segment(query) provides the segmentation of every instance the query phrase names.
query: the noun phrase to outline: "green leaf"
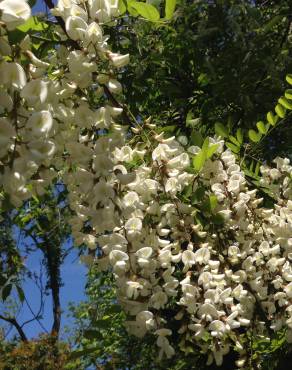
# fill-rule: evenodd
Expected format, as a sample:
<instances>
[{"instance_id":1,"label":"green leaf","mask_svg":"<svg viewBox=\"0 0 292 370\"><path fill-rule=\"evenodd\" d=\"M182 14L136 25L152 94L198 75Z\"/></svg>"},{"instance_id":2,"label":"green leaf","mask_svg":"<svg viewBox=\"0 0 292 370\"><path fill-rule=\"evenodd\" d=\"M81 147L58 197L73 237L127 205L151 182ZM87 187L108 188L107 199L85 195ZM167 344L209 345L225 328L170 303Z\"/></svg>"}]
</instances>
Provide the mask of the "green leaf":
<instances>
[{"instance_id":1,"label":"green leaf","mask_svg":"<svg viewBox=\"0 0 292 370\"><path fill-rule=\"evenodd\" d=\"M144 18L150 21L152 21L154 22L159 20L160 19L160 15L157 9L152 5L147 3L138 2L134 2L132 3L131 4L131 8L132 7Z\"/></svg>"},{"instance_id":2,"label":"green leaf","mask_svg":"<svg viewBox=\"0 0 292 370\"><path fill-rule=\"evenodd\" d=\"M286 80L291 86L292 84L292 74L288 74L287 76L286 74Z\"/></svg>"},{"instance_id":3,"label":"green leaf","mask_svg":"<svg viewBox=\"0 0 292 370\"><path fill-rule=\"evenodd\" d=\"M204 141L202 146L202 150L207 156L207 152L209 147L209 138L207 137Z\"/></svg>"},{"instance_id":4,"label":"green leaf","mask_svg":"<svg viewBox=\"0 0 292 370\"><path fill-rule=\"evenodd\" d=\"M290 102L284 97L280 97L278 100L279 103L285 108L289 110L292 110L292 102Z\"/></svg>"},{"instance_id":5,"label":"green leaf","mask_svg":"<svg viewBox=\"0 0 292 370\"><path fill-rule=\"evenodd\" d=\"M69 354L69 359L72 360L77 359L81 357L100 350L99 348L87 348L89 349L75 351L71 352L70 356Z\"/></svg>"},{"instance_id":6,"label":"green leaf","mask_svg":"<svg viewBox=\"0 0 292 370\"><path fill-rule=\"evenodd\" d=\"M108 308L107 307L106 313L109 314L116 314L121 312L121 306L117 304L113 305Z\"/></svg>"},{"instance_id":7,"label":"green leaf","mask_svg":"<svg viewBox=\"0 0 292 370\"><path fill-rule=\"evenodd\" d=\"M19 30L23 32L28 32L29 30L38 31L42 31L49 27L48 26L48 25L44 22L39 21L36 16L32 16L23 24L16 28Z\"/></svg>"},{"instance_id":8,"label":"green leaf","mask_svg":"<svg viewBox=\"0 0 292 370\"><path fill-rule=\"evenodd\" d=\"M238 141L234 136L230 135L228 138L233 144L239 147L240 147L240 143Z\"/></svg>"},{"instance_id":9,"label":"green leaf","mask_svg":"<svg viewBox=\"0 0 292 370\"><path fill-rule=\"evenodd\" d=\"M259 142L262 136L263 135L259 132L254 131L256 130L249 130L248 133L250 140L256 143Z\"/></svg>"},{"instance_id":10,"label":"green leaf","mask_svg":"<svg viewBox=\"0 0 292 370\"><path fill-rule=\"evenodd\" d=\"M282 106L283 105L277 104L275 108L275 111L277 115L281 118L284 118L286 113L286 109Z\"/></svg>"},{"instance_id":11,"label":"green leaf","mask_svg":"<svg viewBox=\"0 0 292 370\"><path fill-rule=\"evenodd\" d=\"M202 169L206 160L206 156L202 150L200 152L193 157L193 165L194 169L198 172Z\"/></svg>"},{"instance_id":12,"label":"green leaf","mask_svg":"<svg viewBox=\"0 0 292 370\"><path fill-rule=\"evenodd\" d=\"M8 37L9 43L13 45L14 44L18 44L23 40L26 35L26 33L21 31L17 29L14 30L9 32L8 33Z\"/></svg>"},{"instance_id":13,"label":"green leaf","mask_svg":"<svg viewBox=\"0 0 292 370\"><path fill-rule=\"evenodd\" d=\"M176 5L176 0L166 0L165 7L165 19L170 20L172 18Z\"/></svg>"},{"instance_id":14,"label":"green leaf","mask_svg":"<svg viewBox=\"0 0 292 370\"><path fill-rule=\"evenodd\" d=\"M239 128L238 130L237 128L236 135L237 140L241 145L243 142L243 132L241 128Z\"/></svg>"},{"instance_id":15,"label":"green leaf","mask_svg":"<svg viewBox=\"0 0 292 370\"><path fill-rule=\"evenodd\" d=\"M193 145L201 147L203 142L203 138L200 132L196 130L192 130L191 135L191 139L190 143Z\"/></svg>"},{"instance_id":16,"label":"green leaf","mask_svg":"<svg viewBox=\"0 0 292 370\"><path fill-rule=\"evenodd\" d=\"M260 167L261 166L260 162L257 162L255 170L255 176L258 176L259 175Z\"/></svg>"},{"instance_id":17,"label":"green leaf","mask_svg":"<svg viewBox=\"0 0 292 370\"><path fill-rule=\"evenodd\" d=\"M17 289L18 296L21 302L23 302L25 298L25 295L23 290L20 286L16 285L16 289Z\"/></svg>"},{"instance_id":18,"label":"green leaf","mask_svg":"<svg viewBox=\"0 0 292 370\"><path fill-rule=\"evenodd\" d=\"M285 95L286 99L288 99L292 100L292 89L288 89L285 91Z\"/></svg>"},{"instance_id":19,"label":"green leaf","mask_svg":"<svg viewBox=\"0 0 292 370\"><path fill-rule=\"evenodd\" d=\"M216 195L213 194L209 196L209 199L210 209L212 213L213 211L216 207L218 203L218 201Z\"/></svg>"},{"instance_id":20,"label":"green leaf","mask_svg":"<svg viewBox=\"0 0 292 370\"><path fill-rule=\"evenodd\" d=\"M229 132L228 128L223 125L222 123L218 122L216 122L215 125L215 131L216 135L221 136L223 138L229 137L228 136Z\"/></svg>"},{"instance_id":21,"label":"green leaf","mask_svg":"<svg viewBox=\"0 0 292 370\"><path fill-rule=\"evenodd\" d=\"M273 126L277 123L278 119L278 116L273 114L274 113L270 111L270 112L267 113L267 121Z\"/></svg>"},{"instance_id":22,"label":"green leaf","mask_svg":"<svg viewBox=\"0 0 292 370\"><path fill-rule=\"evenodd\" d=\"M196 189L196 190L191 197L191 203L194 204L195 204L203 200L205 193L205 189L204 187L200 187Z\"/></svg>"},{"instance_id":23,"label":"green leaf","mask_svg":"<svg viewBox=\"0 0 292 370\"><path fill-rule=\"evenodd\" d=\"M193 165L194 169L198 172L202 169L207 158L209 144L209 140L207 137L204 141L201 151L193 158Z\"/></svg>"},{"instance_id":24,"label":"green leaf","mask_svg":"<svg viewBox=\"0 0 292 370\"><path fill-rule=\"evenodd\" d=\"M212 144L212 145L208 147L207 152L207 159L211 158L212 156L216 151L219 147L219 144Z\"/></svg>"},{"instance_id":25,"label":"green leaf","mask_svg":"<svg viewBox=\"0 0 292 370\"><path fill-rule=\"evenodd\" d=\"M256 125L258 129L261 134L266 134L267 130L265 125L263 121L258 121Z\"/></svg>"},{"instance_id":26,"label":"green leaf","mask_svg":"<svg viewBox=\"0 0 292 370\"><path fill-rule=\"evenodd\" d=\"M228 148L234 153L236 154L240 152L240 147L237 146L229 142L226 142L225 144L227 147Z\"/></svg>"},{"instance_id":27,"label":"green leaf","mask_svg":"<svg viewBox=\"0 0 292 370\"><path fill-rule=\"evenodd\" d=\"M103 337L101 333L99 331L95 330L88 330L84 331L84 335L83 333L84 338L89 339L99 339L99 340L103 339Z\"/></svg>"},{"instance_id":28,"label":"green leaf","mask_svg":"<svg viewBox=\"0 0 292 370\"><path fill-rule=\"evenodd\" d=\"M224 224L225 221L223 216L219 214L216 214L211 217L211 221L216 225L220 225Z\"/></svg>"},{"instance_id":29,"label":"green leaf","mask_svg":"<svg viewBox=\"0 0 292 370\"><path fill-rule=\"evenodd\" d=\"M118 3L119 9L119 13L122 15L126 12L127 8L125 3L124 0L119 0L119 5Z\"/></svg>"},{"instance_id":30,"label":"green leaf","mask_svg":"<svg viewBox=\"0 0 292 370\"><path fill-rule=\"evenodd\" d=\"M7 284L2 290L2 300L5 301L10 294L12 289L12 284Z\"/></svg>"},{"instance_id":31,"label":"green leaf","mask_svg":"<svg viewBox=\"0 0 292 370\"><path fill-rule=\"evenodd\" d=\"M260 31L264 33L266 33L272 29L275 26L282 21L283 17L282 15L275 15L272 19L268 21Z\"/></svg>"},{"instance_id":32,"label":"green leaf","mask_svg":"<svg viewBox=\"0 0 292 370\"><path fill-rule=\"evenodd\" d=\"M186 125L187 127L191 127L193 128L201 123L201 119L200 117L194 118L193 114L190 110L187 114L186 121Z\"/></svg>"},{"instance_id":33,"label":"green leaf","mask_svg":"<svg viewBox=\"0 0 292 370\"><path fill-rule=\"evenodd\" d=\"M102 319L97 320L93 323L95 327L102 329L105 329L109 327L111 323L110 317L108 316L107 316Z\"/></svg>"},{"instance_id":34,"label":"green leaf","mask_svg":"<svg viewBox=\"0 0 292 370\"><path fill-rule=\"evenodd\" d=\"M135 17L139 15L139 13L137 11L132 5L136 3L136 1L134 0L127 0L127 7L129 14Z\"/></svg>"}]
</instances>

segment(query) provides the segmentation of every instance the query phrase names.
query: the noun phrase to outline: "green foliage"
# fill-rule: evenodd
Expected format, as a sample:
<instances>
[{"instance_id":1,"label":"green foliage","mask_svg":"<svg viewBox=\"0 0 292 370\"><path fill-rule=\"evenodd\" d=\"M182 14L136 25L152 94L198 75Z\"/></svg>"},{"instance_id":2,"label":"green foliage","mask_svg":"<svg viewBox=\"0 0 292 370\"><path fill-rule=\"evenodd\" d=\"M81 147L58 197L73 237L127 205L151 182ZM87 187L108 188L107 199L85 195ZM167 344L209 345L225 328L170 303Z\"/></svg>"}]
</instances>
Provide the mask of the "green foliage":
<instances>
[{"instance_id":1,"label":"green foliage","mask_svg":"<svg viewBox=\"0 0 292 370\"><path fill-rule=\"evenodd\" d=\"M139 15L140 15L146 19L153 22L157 21L160 19L160 15L157 9L152 5L148 3L138 2L134 1L132 2L131 3L131 7L135 9Z\"/></svg>"},{"instance_id":2,"label":"green foliage","mask_svg":"<svg viewBox=\"0 0 292 370\"><path fill-rule=\"evenodd\" d=\"M176 0L165 0L165 18L166 20L170 20L172 17L175 10L176 4Z\"/></svg>"},{"instance_id":3,"label":"green foliage","mask_svg":"<svg viewBox=\"0 0 292 370\"><path fill-rule=\"evenodd\" d=\"M54 370L58 369L61 370L70 369L79 370L84 369L82 368L79 360L75 361L69 360L70 349L67 343L59 341L53 336L41 336L40 338L26 342L18 343L7 343L3 341L0 341L0 369L3 370L28 370L26 369L39 370L43 369L50 370Z\"/></svg>"}]
</instances>

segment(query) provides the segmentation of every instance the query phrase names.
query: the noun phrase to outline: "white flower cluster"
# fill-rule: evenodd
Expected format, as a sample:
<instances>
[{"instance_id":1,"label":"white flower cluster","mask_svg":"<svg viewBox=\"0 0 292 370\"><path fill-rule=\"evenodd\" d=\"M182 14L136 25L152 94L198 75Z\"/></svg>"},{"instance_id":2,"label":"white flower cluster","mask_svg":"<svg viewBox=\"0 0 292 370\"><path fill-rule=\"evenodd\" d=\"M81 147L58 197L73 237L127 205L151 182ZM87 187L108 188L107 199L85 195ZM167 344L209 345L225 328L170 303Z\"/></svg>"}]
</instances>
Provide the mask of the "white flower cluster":
<instances>
[{"instance_id":1,"label":"white flower cluster","mask_svg":"<svg viewBox=\"0 0 292 370\"><path fill-rule=\"evenodd\" d=\"M30 8L24 0L1 0L0 5L1 22L0 27L0 156L1 164L0 185L12 204L17 207L33 195L41 195L57 176L61 176L68 189L68 201L75 214L70 221L76 245L85 244L92 250L99 248L98 264L101 270L111 268L116 278L118 298L129 316L127 323L130 332L141 337L150 331L156 335L161 356L171 357L174 353L173 343L179 333L179 346L183 350L196 345L219 365L232 346L242 353L241 334L251 329L255 335L286 328L289 338L292 332L292 207L291 179L292 169L288 159L275 159L277 168L262 167L262 186L271 187L277 199L275 208L265 208L254 187L250 185L232 153L224 150L224 141L209 139L210 154L201 171L197 173L192 166L194 156L201 153L201 148L183 146L174 138L165 138L163 134L156 135L154 126L146 122L140 127L133 127L134 135L130 135L128 127L116 124L113 120L122 113L121 107L98 104L104 93L115 94L121 92L121 85L114 76L114 70L126 66L130 56L110 52L101 25L118 14L118 4L109 0L72 1L60 0L52 13L64 20L65 28L61 44L50 51L46 60L39 60L30 49L31 41L28 36L18 45L10 45L8 33L30 18Z\"/></svg>"},{"instance_id":2,"label":"white flower cluster","mask_svg":"<svg viewBox=\"0 0 292 370\"><path fill-rule=\"evenodd\" d=\"M209 353L210 362L214 359L219 366L224 356L233 345L243 352L239 339L242 332L252 329L254 335L287 327L289 336L292 332L292 216L291 183L292 168L288 160L276 159L279 175L276 179L282 184L278 202L274 209L259 207L263 199L257 196L257 191L249 188L244 175L231 152L223 150L223 142L210 140L211 146L218 145L213 158L207 160L201 172L195 175L189 171L192 156L201 149L192 146L186 150L173 138L165 139L159 134L149 148L152 160L146 160L137 168L135 181L119 187L119 197L115 202L119 210L118 216L119 224L110 234L101 236L97 239L103 253L99 261L101 269L112 266L117 282L119 300L132 319L126 323L129 329L134 335L143 336L148 330L157 335L157 344L160 348L160 355L172 356L174 352L170 339L175 320L179 321L180 344L182 349L190 345L198 345L204 353ZM132 160L129 147L124 147L116 154L116 164ZM201 201L191 200L191 194L203 193ZM168 316L170 306L172 310L172 317ZM267 168L270 174L276 172Z\"/></svg>"},{"instance_id":3,"label":"white flower cluster","mask_svg":"<svg viewBox=\"0 0 292 370\"><path fill-rule=\"evenodd\" d=\"M118 4L107 0L95 0L87 2L60 1L53 13L63 18L67 35L58 47L52 47L45 60L38 59L31 50L32 42L28 35L18 44L9 43L8 33L29 19L31 13L29 5L23 0L2 0L0 4L0 116L0 156L1 166L0 183L11 204L18 207L33 194L41 195L60 170L81 166L80 172L86 164L94 170L96 178L112 170L112 164L108 153L124 141L124 128L114 124L113 118L122 112L122 108L109 106L101 107L93 106L89 96L102 97L105 87L111 95L121 92L121 86L114 76L114 69L123 67L129 62L129 55L121 55L110 51L107 44L107 36L103 35L101 23L109 21L114 15L118 14ZM105 135L111 130L111 135L101 138L101 129Z\"/></svg>"}]
</instances>

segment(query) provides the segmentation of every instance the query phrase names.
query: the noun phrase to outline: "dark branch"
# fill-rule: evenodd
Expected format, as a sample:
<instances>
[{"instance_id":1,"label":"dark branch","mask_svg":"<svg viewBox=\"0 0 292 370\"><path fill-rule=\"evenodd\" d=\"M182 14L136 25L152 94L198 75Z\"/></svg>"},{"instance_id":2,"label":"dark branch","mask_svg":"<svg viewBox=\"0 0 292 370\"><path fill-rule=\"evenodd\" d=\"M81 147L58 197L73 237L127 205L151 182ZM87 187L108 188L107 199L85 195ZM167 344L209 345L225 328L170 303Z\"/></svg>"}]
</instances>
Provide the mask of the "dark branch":
<instances>
[{"instance_id":1,"label":"dark branch","mask_svg":"<svg viewBox=\"0 0 292 370\"><path fill-rule=\"evenodd\" d=\"M11 324L15 327L18 332L20 337L23 342L28 342L28 340L22 328L19 324L15 318L10 318L3 316L0 313L0 319L1 319Z\"/></svg>"},{"instance_id":2,"label":"dark branch","mask_svg":"<svg viewBox=\"0 0 292 370\"><path fill-rule=\"evenodd\" d=\"M49 282L49 286L51 290L53 303L53 319L54 319L51 331L51 334L58 337L60 329L61 319L61 314L60 291L60 269L61 257L59 252L61 247L52 245L49 240L45 237L45 244L44 248L45 252L45 256L47 264L47 269Z\"/></svg>"},{"instance_id":3,"label":"dark branch","mask_svg":"<svg viewBox=\"0 0 292 370\"><path fill-rule=\"evenodd\" d=\"M106 96L110 102L111 102L114 107L118 108L122 108L123 110L122 115L126 122L131 126L132 126L132 123L130 118L127 113L126 114L125 107L121 104L119 103L110 91L108 87L106 85L102 85L103 88Z\"/></svg>"}]
</instances>

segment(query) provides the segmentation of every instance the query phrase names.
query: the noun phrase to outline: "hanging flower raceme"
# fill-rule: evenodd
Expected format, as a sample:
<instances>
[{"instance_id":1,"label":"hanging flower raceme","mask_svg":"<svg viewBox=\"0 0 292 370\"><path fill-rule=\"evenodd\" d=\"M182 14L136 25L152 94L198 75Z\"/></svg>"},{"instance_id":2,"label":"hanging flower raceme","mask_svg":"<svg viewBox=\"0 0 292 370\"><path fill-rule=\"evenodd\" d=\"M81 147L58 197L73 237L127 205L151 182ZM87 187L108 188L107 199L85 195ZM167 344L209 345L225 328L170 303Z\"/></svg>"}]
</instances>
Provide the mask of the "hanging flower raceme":
<instances>
[{"instance_id":1,"label":"hanging flower raceme","mask_svg":"<svg viewBox=\"0 0 292 370\"><path fill-rule=\"evenodd\" d=\"M180 335L180 348L184 350L191 345L198 345L204 353L209 353L210 363L214 359L219 366L222 362L223 357L234 345L234 340L240 338L243 333L253 329L253 335L260 335L286 327L289 335L292 329L291 320L292 303L291 298L292 198L291 181L292 167L287 159L276 158L276 168L262 167L263 182L275 185L278 202L273 210L260 206L263 200L257 196L257 191L249 188L244 174L236 163L236 157L228 150L223 152L223 142L210 139L210 146L216 145L216 150L211 158L207 160L201 171L197 173L191 165L194 152L200 152L200 148L181 146L175 138L164 139L162 135L157 135L156 140L145 146L144 157L135 171L135 180L127 184L121 184L117 187L115 205L119 218L119 225L108 235L101 236L97 240L102 252L99 263L103 270L107 265L112 268L117 280L118 298L131 319L126 325L134 335L143 336L148 330L159 336L157 342L161 356L171 357L174 353L170 337ZM135 155L127 156L121 155L127 147L117 150L114 162L120 166L132 161ZM150 317L152 325L141 324L141 317ZM180 321L180 328L177 334L173 328L177 328L175 321ZM170 308L174 317L168 317Z\"/></svg>"}]
</instances>

